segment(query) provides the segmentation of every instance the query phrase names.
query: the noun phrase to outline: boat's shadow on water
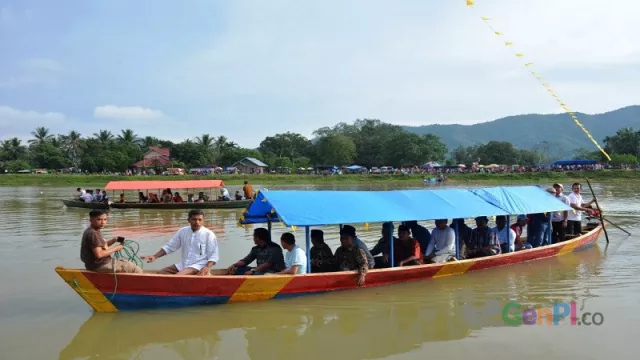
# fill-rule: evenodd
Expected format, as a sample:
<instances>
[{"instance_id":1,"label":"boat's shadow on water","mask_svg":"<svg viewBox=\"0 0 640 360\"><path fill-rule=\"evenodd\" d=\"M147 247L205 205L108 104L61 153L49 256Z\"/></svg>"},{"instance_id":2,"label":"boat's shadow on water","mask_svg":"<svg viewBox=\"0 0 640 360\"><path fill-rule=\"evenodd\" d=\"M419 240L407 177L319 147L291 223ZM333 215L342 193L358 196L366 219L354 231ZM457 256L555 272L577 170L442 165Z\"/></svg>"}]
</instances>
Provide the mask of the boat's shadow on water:
<instances>
[{"instance_id":1,"label":"boat's shadow on water","mask_svg":"<svg viewBox=\"0 0 640 360\"><path fill-rule=\"evenodd\" d=\"M344 359L381 358L414 350L426 343L463 339L488 327L507 327L501 313L508 301L551 308L554 301L576 301L579 307L584 307L584 300L594 296L584 286L584 279L599 275L602 251L598 245L591 249L554 258L446 278L285 300L206 307L169 311L122 312L113 314L95 313L82 325L73 339L59 354L59 359L68 360L94 356L100 358L168 358L190 359L237 358L266 359Z\"/></svg>"}]
</instances>

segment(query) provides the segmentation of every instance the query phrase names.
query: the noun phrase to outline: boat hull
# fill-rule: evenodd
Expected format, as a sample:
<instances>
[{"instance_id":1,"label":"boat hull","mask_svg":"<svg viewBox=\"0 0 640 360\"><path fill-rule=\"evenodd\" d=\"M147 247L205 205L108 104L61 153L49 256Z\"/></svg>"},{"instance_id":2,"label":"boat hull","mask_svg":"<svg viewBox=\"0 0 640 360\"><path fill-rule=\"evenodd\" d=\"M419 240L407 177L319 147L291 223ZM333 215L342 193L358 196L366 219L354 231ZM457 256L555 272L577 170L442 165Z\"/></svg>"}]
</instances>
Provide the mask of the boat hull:
<instances>
[{"instance_id":1,"label":"boat hull","mask_svg":"<svg viewBox=\"0 0 640 360\"><path fill-rule=\"evenodd\" d=\"M109 208L109 206L107 203L89 202L89 203L81 201L73 200L62 200L65 206L72 208L96 209L105 209L105 210Z\"/></svg>"},{"instance_id":2,"label":"boat hull","mask_svg":"<svg viewBox=\"0 0 640 360\"><path fill-rule=\"evenodd\" d=\"M59 267L55 270L96 312L107 312L159 308L175 308L188 306L232 303L287 298L342 290L357 289L355 272L341 272L298 275L233 276L219 275L205 277L150 274L117 274L117 283L115 274L99 273ZM366 278L366 287L374 287L406 282L464 274L469 272L558 256L592 247L601 234L602 226L597 226L581 236L558 244L488 257L438 264L370 270Z\"/></svg>"},{"instance_id":3,"label":"boat hull","mask_svg":"<svg viewBox=\"0 0 640 360\"><path fill-rule=\"evenodd\" d=\"M246 208L251 204L252 200L231 200L229 201L213 201L201 203L190 203L186 202L180 203L112 203L110 208L117 209L148 209L163 210L186 209L218 209L241 208Z\"/></svg>"}]
</instances>

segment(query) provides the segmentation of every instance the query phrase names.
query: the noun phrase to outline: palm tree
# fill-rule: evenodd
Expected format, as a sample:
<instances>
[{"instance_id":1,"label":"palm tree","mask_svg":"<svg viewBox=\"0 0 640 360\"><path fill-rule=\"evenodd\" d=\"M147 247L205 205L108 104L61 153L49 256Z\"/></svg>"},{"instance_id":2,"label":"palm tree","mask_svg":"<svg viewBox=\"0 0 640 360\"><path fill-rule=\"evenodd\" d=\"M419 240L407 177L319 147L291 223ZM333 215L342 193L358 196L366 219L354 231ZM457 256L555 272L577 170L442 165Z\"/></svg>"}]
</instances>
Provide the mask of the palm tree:
<instances>
[{"instance_id":1,"label":"palm tree","mask_svg":"<svg viewBox=\"0 0 640 360\"><path fill-rule=\"evenodd\" d=\"M110 131L106 130L100 130L99 133L94 133L93 136L97 138L101 143L107 143L113 140L114 136L113 135Z\"/></svg>"},{"instance_id":2,"label":"palm tree","mask_svg":"<svg viewBox=\"0 0 640 360\"><path fill-rule=\"evenodd\" d=\"M2 150L5 151L7 157L9 161L16 160L22 156L26 151L25 146L23 146L20 139L15 137L8 140L4 140L1 145Z\"/></svg>"},{"instance_id":3,"label":"palm tree","mask_svg":"<svg viewBox=\"0 0 640 360\"><path fill-rule=\"evenodd\" d=\"M50 134L50 129L43 127L37 127L34 132L32 130L31 134L36 139L32 139L28 141L31 144L41 144L52 139L54 135Z\"/></svg>"},{"instance_id":4,"label":"palm tree","mask_svg":"<svg viewBox=\"0 0 640 360\"><path fill-rule=\"evenodd\" d=\"M151 147L156 146L159 144L160 140L154 137L150 136L147 136L141 140L141 143L144 149L147 150Z\"/></svg>"},{"instance_id":5,"label":"palm tree","mask_svg":"<svg viewBox=\"0 0 640 360\"><path fill-rule=\"evenodd\" d=\"M71 130L67 135L63 135L64 141L65 142L67 155L70 160L71 164L75 167L77 167L79 162L79 158L78 156L81 143L81 134L75 130Z\"/></svg>"},{"instance_id":6,"label":"palm tree","mask_svg":"<svg viewBox=\"0 0 640 360\"><path fill-rule=\"evenodd\" d=\"M136 143L137 134L134 131L130 129L124 129L126 130L121 130L121 134L117 136L119 142L126 144L132 144Z\"/></svg>"},{"instance_id":7,"label":"palm tree","mask_svg":"<svg viewBox=\"0 0 640 360\"><path fill-rule=\"evenodd\" d=\"M212 136L208 134L204 134L200 137L196 137L196 143L198 144L206 150L208 151L214 149L214 144L215 142Z\"/></svg>"}]
</instances>

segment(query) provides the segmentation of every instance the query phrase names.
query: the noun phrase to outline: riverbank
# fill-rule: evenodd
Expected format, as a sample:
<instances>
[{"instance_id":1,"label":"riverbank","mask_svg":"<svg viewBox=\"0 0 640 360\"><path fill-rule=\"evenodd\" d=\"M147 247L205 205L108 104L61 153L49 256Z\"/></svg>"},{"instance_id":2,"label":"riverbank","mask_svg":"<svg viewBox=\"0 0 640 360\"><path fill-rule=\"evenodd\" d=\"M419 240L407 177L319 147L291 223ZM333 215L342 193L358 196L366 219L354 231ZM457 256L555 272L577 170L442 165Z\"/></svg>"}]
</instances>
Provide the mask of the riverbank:
<instances>
[{"instance_id":1,"label":"riverbank","mask_svg":"<svg viewBox=\"0 0 640 360\"><path fill-rule=\"evenodd\" d=\"M337 175L331 176L309 175L250 175L246 176L238 175L224 175L212 177L185 175L187 176L130 176L47 174L5 174L0 176L0 186L60 186L102 188L110 181L119 180L174 180L221 179L228 185L241 185L244 180L248 180L253 184L268 186L292 184L306 185L317 184L395 184L418 185L423 183L425 175ZM448 183L457 184L464 183L495 184L546 182L565 182L582 181L586 178L600 182L623 181L640 181L640 171L632 170L602 170L598 171L547 172L494 174L484 173L462 174L450 174Z\"/></svg>"}]
</instances>

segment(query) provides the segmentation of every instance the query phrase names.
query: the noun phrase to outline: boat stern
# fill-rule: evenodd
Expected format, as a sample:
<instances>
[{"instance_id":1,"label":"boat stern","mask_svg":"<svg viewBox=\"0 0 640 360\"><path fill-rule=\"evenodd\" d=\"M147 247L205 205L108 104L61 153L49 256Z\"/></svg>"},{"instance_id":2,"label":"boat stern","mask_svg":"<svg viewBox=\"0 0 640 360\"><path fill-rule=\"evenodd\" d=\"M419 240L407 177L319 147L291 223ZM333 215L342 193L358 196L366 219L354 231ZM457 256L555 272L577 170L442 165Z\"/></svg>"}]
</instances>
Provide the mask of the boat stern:
<instances>
[{"instance_id":1,"label":"boat stern","mask_svg":"<svg viewBox=\"0 0 640 360\"><path fill-rule=\"evenodd\" d=\"M81 270L73 269L68 269L61 267L56 267L55 270L58 275L92 308L97 312L116 312L118 311L114 304L85 276Z\"/></svg>"}]
</instances>

